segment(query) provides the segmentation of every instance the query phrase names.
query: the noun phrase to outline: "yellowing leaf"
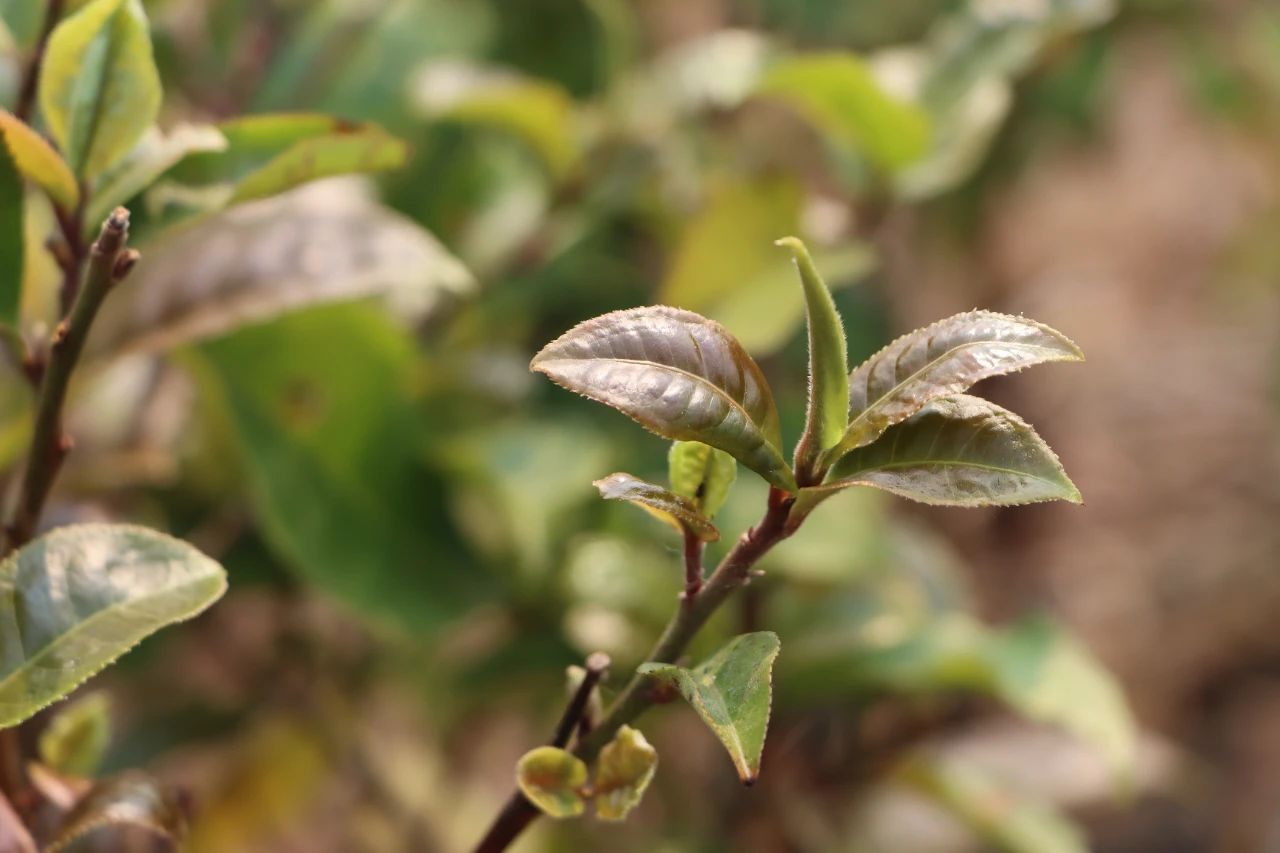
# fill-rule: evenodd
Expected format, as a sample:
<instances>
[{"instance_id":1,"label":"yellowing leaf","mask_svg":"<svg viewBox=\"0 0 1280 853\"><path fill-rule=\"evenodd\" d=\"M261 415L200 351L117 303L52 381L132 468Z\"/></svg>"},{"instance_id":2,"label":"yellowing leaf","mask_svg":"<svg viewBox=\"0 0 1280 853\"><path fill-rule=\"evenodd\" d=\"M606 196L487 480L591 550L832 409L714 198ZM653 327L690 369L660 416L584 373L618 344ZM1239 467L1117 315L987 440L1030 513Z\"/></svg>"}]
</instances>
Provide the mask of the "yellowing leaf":
<instances>
[{"instance_id":1,"label":"yellowing leaf","mask_svg":"<svg viewBox=\"0 0 1280 853\"><path fill-rule=\"evenodd\" d=\"M82 777L92 776L96 771L110 740L111 728L110 703L105 693L95 692L78 699L59 709L41 735L38 743L40 758L50 768L58 773Z\"/></svg>"},{"instance_id":2,"label":"yellowing leaf","mask_svg":"<svg viewBox=\"0 0 1280 853\"><path fill-rule=\"evenodd\" d=\"M7 111L0 109L0 134L19 173L40 187L65 211L73 210L79 201L79 189L76 179L62 158L47 141L26 124Z\"/></svg>"},{"instance_id":3,"label":"yellowing leaf","mask_svg":"<svg viewBox=\"0 0 1280 853\"><path fill-rule=\"evenodd\" d=\"M720 532L701 512L693 501L625 473L616 473L593 483L605 500L625 500L643 509L682 533L687 530L703 542L717 541Z\"/></svg>"},{"instance_id":4,"label":"yellowing leaf","mask_svg":"<svg viewBox=\"0 0 1280 853\"><path fill-rule=\"evenodd\" d=\"M656 751L639 731L629 726L623 725L612 741L602 749L597 760L596 777L594 787L596 815L603 820L621 821L639 804L656 771L658 757Z\"/></svg>"},{"instance_id":5,"label":"yellowing leaf","mask_svg":"<svg viewBox=\"0 0 1280 853\"><path fill-rule=\"evenodd\" d=\"M781 647L777 635L771 632L757 632L737 636L710 658L691 670L670 664L645 663L637 671L669 683L676 687L725 746L743 782L751 785L758 777L771 706L771 669Z\"/></svg>"},{"instance_id":6,"label":"yellowing leaf","mask_svg":"<svg viewBox=\"0 0 1280 853\"><path fill-rule=\"evenodd\" d=\"M582 761L565 750L556 747L545 746L529 751L519 760L516 770L516 781L521 792L546 815L559 819L580 816L585 810L585 801L581 793L588 783L588 768Z\"/></svg>"},{"instance_id":7,"label":"yellowing leaf","mask_svg":"<svg viewBox=\"0 0 1280 853\"><path fill-rule=\"evenodd\" d=\"M39 89L43 117L74 173L89 180L103 173L125 156L158 115L161 99L160 79L153 60L148 23L140 0L93 0L58 24L50 37L42 67Z\"/></svg>"}]
</instances>

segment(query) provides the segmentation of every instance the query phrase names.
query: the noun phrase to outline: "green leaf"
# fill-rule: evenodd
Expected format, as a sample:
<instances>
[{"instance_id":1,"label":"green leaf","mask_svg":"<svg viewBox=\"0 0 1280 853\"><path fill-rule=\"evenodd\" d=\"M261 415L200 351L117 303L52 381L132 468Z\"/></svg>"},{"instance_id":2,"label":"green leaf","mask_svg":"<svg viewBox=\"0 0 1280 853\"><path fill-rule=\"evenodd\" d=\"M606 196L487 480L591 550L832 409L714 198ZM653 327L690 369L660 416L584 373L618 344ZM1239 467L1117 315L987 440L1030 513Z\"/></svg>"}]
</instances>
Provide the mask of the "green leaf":
<instances>
[{"instance_id":1,"label":"green leaf","mask_svg":"<svg viewBox=\"0 0 1280 853\"><path fill-rule=\"evenodd\" d=\"M692 500L706 518L712 518L724 504L737 475L737 462L732 456L723 451L695 441L675 441L671 446L668 456L669 480L673 493Z\"/></svg>"},{"instance_id":2,"label":"green leaf","mask_svg":"<svg viewBox=\"0 0 1280 853\"><path fill-rule=\"evenodd\" d=\"M588 783L588 768L581 760L565 750L556 747L544 746L533 749L522 757L517 764L516 773L517 785L523 794L546 815L559 819L580 816L585 810L585 801L581 793Z\"/></svg>"},{"instance_id":3,"label":"green leaf","mask_svg":"<svg viewBox=\"0 0 1280 853\"><path fill-rule=\"evenodd\" d=\"M231 204L273 196L316 179L342 174L378 172L398 168L407 160L407 147L404 142L379 129L374 128L355 132L310 138L297 142L261 167L240 180L229 200Z\"/></svg>"},{"instance_id":4,"label":"green leaf","mask_svg":"<svg viewBox=\"0 0 1280 853\"><path fill-rule=\"evenodd\" d=\"M702 513L692 500L625 473L615 473L593 483L605 500L624 500L637 506L681 532L688 531L704 542L719 540L719 531Z\"/></svg>"},{"instance_id":5,"label":"green leaf","mask_svg":"<svg viewBox=\"0 0 1280 853\"><path fill-rule=\"evenodd\" d=\"M0 323L8 326L12 330L17 328L22 299L24 272L26 264L25 215L25 196L22 179L11 159L4 150L0 150Z\"/></svg>"},{"instance_id":6,"label":"green leaf","mask_svg":"<svg viewBox=\"0 0 1280 853\"><path fill-rule=\"evenodd\" d=\"M530 369L543 373L562 386L621 411L655 433L673 440L695 440L725 450L778 488L795 491L794 476L779 451L780 431L776 405L761 370L736 340L722 326L694 313L662 305L613 312L581 323L542 349L531 362Z\"/></svg>"},{"instance_id":7,"label":"green leaf","mask_svg":"<svg viewBox=\"0 0 1280 853\"><path fill-rule=\"evenodd\" d=\"M194 152L182 160L171 172L173 179L186 184L236 183L264 167L299 142L349 133L362 133L377 128L373 125L359 124L319 113L270 113L237 117L221 123L216 128L227 143L221 150Z\"/></svg>"},{"instance_id":8,"label":"green leaf","mask_svg":"<svg viewBox=\"0 0 1280 853\"><path fill-rule=\"evenodd\" d=\"M211 125L180 125L167 134L154 127L149 129L124 159L103 176L94 190L85 221L96 222L103 221L112 209L127 202L152 184L162 175L184 158L196 153L220 152L226 149L228 143L222 133Z\"/></svg>"},{"instance_id":9,"label":"green leaf","mask_svg":"<svg viewBox=\"0 0 1280 853\"><path fill-rule=\"evenodd\" d=\"M805 490L801 512L834 491L856 485L873 486L922 503L952 506L1007 506L1054 500L1081 503L1081 496L1052 451L1031 427L1014 414L986 400L966 395L958 395L934 400L921 411L886 431L878 441L847 454L831 470L827 483Z\"/></svg>"},{"instance_id":10,"label":"green leaf","mask_svg":"<svg viewBox=\"0 0 1280 853\"><path fill-rule=\"evenodd\" d=\"M593 787L596 815L603 820L614 821L624 820L629 812L639 804L656 771L658 753L647 741L641 732L629 726L623 725L612 741L601 750L597 762L595 783Z\"/></svg>"},{"instance_id":11,"label":"green leaf","mask_svg":"<svg viewBox=\"0 0 1280 853\"><path fill-rule=\"evenodd\" d=\"M57 773L88 778L96 772L108 745L111 734L111 708L106 693L94 692L76 700L59 709L40 736L38 744L40 760Z\"/></svg>"},{"instance_id":12,"label":"green leaf","mask_svg":"<svg viewBox=\"0 0 1280 853\"><path fill-rule=\"evenodd\" d=\"M1027 319L985 311L976 311L956 315L898 338L849 374L850 405L848 429L832 458L872 442L890 426L900 422L934 399L961 393L979 381L1047 362L1084 360L1080 349L1062 334L1046 326Z\"/></svg>"},{"instance_id":13,"label":"green leaf","mask_svg":"<svg viewBox=\"0 0 1280 853\"><path fill-rule=\"evenodd\" d=\"M0 109L0 134L19 173L36 184L57 204L65 211L73 211L79 200L79 187L73 174L62 158L47 141L26 124L4 109Z\"/></svg>"},{"instance_id":14,"label":"green leaf","mask_svg":"<svg viewBox=\"0 0 1280 853\"><path fill-rule=\"evenodd\" d=\"M140 0L94 0L56 26L48 42L39 85L41 109L46 123L75 174L89 180L103 173L123 158L157 117L162 97L159 77L153 58L147 19Z\"/></svg>"},{"instance_id":15,"label":"green leaf","mask_svg":"<svg viewBox=\"0 0 1280 853\"><path fill-rule=\"evenodd\" d=\"M710 658L691 670L669 664L645 663L637 671L674 685L726 747L742 781L750 786L758 777L771 706L771 669L780 647L777 635L771 632L757 632L737 636Z\"/></svg>"},{"instance_id":16,"label":"green leaf","mask_svg":"<svg viewBox=\"0 0 1280 853\"><path fill-rule=\"evenodd\" d=\"M842 323L829 290L817 270L803 242L793 236L777 240L777 245L787 248L792 252L799 273L806 302L809 354L809 383L806 425L797 449L796 469L812 472L820 454L840 443L848 422L849 395L846 339Z\"/></svg>"},{"instance_id":17,"label":"green leaf","mask_svg":"<svg viewBox=\"0 0 1280 853\"><path fill-rule=\"evenodd\" d=\"M796 110L831 140L847 148L862 152L876 166L892 172L908 166L925 152L929 143L930 130L927 116L915 106L886 94L864 63L854 55L846 53L810 53L782 60L770 68L756 89L756 94L781 100Z\"/></svg>"},{"instance_id":18,"label":"green leaf","mask_svg":"<svg viewBox=\"0 0 1280 853\"><path fill-rule=\"evenodd\" d=\"M187 820L183 810L175 798L155 779L142 771L131 770L100 781L78 802L61 822L54 840L46 849L46 853L58 853L80 838L99 829L124 826L144 829L177 845L186 834Z\"/></svg>"},{"instance_id":19,"label":"green leaf","mask_svg":"<svg viewBox=\"0 0 1280 853\"><path fill-rule=\"evenodd\" d=\"M125 525L85 524L58 528L29 544L0 563L0 727L17 724L66 694L158 629L198 614L220 597L227 587L223 568L186 543L148 529Z\"/></svg>"}]
</instances>

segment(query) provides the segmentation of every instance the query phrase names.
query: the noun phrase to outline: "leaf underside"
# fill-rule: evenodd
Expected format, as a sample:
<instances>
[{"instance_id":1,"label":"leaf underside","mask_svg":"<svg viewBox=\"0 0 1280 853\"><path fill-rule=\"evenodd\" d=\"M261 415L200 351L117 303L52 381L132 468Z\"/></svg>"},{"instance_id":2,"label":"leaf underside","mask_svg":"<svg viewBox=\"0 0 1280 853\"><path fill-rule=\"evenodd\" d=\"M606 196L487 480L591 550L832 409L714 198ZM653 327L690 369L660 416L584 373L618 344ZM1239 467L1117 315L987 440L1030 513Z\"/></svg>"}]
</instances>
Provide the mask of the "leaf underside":
<instances>
[{"instance_id":1,"label":"leaf underside","mask_svg":"<svg viewBox=\"0 0 1280 853\"><path fill-rule=\"evenodd\" d=\"M186 817L181 807L157 780L139 771L127 771L97 783L75 806L63 821L55 839L46 849L46 853L58 853L86 834L110 826L128 826L144 829L178 844L186 833Z\"/></svg>"},{"instance_id":2,"label":"leaf underside","mask_svg":"<svg viewBox=\"0 0 1280 853\"><path fill-rule=\"evenodd\" d=\"M638 506L681 532L688 531L704 542L719 540L719 531L699 510L694 502L654 484L644 481L625 473L616 473L593 483L605 500L623 500Z\"/></svg>"},{"instance_id":3,"label":"leaf underside","mask_svg":"<svg viewBox=\"0 0 1280 853\"><path fill-rule=\"evenodd\" d=\"M159 628L194 616L220 597L227 586L222 567L184 542L145 528L123 525L86 524L58 528L26 546L0 563L0 727L15 725L66 694Z\"/></svg>"},{"instance_id":4,"label":"leaf underside","mask_svg":"<svg viewBox=\"0 0 1280 853\"><path fill-rule=\"evenodd\" d=\"M876 440L886 429L910 416L934 399L959 394L983 379L1013 372L1044 362L1083 360L1083 354L1070 340L1051 328L1024 318L984 311L975 311L956 315L900 337L855 369L849 377L849 426L833 458Z\"/></svg>"},{"instance_id":5,"label":"leaf underside","mask_svg":"<svg viewBox=\"0 0 1280 853\"><path fill-rule=\"evenodd\" d=\"M669 439L698 441L725 450L779 488L795 491L794 477L779 451L780 433L777 409L762 372L741 346L722 326L694 313L663 305L609 313L583 322L543 348L533 359L530 367L568 389L617 409L652 431Z\"/></svg>"},{"instance_id":6,"label":"leaf underside","mask_svg":"<svg viewBox=\"0 0 1280 853\"><path fill-rule=\"evenodd\" d=\"M781 646L777 635L771 632L756 632L738 636L697 667L689 669L669 664L646 663L638 671L673 684L726 747L742 781L751 785L758 777L771 706L771 669Z\"/></svg>"}]
</instances>

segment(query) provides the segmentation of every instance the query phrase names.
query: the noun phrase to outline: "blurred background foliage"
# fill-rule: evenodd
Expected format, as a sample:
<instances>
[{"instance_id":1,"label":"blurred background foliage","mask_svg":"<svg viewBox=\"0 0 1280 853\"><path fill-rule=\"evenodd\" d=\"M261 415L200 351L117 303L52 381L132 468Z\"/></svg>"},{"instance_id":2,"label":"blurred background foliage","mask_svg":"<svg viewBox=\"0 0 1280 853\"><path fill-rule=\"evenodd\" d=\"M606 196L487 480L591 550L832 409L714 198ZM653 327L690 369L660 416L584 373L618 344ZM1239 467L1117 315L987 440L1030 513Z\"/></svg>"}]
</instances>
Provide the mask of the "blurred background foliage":
<instances>
[{"instance_id":1,"label":"blurred background foliage","mask_svg":"<svg viewBox=\"0 0 1280 853\"><path fill-rule=\"evenodd\" d=\"M987 393L1025 413L1060 451L1088 505L957 511L903 506L876 493L842 493L764 562L768 572L698 640L699 653L739 631L770 627L783 637L762 782L745 792L692 713L661 708L640 723L662 758L652 793L625 826L542 822L521 850L1265 851L1280 843L1280 644L1277 639L1280 472L1276 222L1280 222L1280 10L1265 0L898 0L892 3L774 0L157 0L147 2L167 96L161 125L186 139L163 181L132 204L144 262L100 323L72 414L77 444L52 519L133 518L186 537L228 566L232 592L197 623L146 644L100 681L115 714L106 767L144 764L188 788L198 808L191 850L459 850L474 841L509 790L516 758L547 735L563 700L565 667L598 648L614 656L616 680L641 659L674 605L680 574L677 544L645 516L598 500L590 481L618 469L661 480L666 443L527 374L530 353L580 319L655 301L697 310L728 325L770 374L789 436L804 419L803 300L777 236L804 236L837 295L855 364L902 331L971 306L1035 315L1078 339L1090 363L991 383ZM240 178L299 138L356 131L373 121L408 143L408 164L373 179L336 178L207 217L210 188ZM0 0L0 104L12 102L20 54L36 35L40 3ZM26 440L29 402L13 376L0 385L0 460L10 471ZM719 523L734 535L757 516L765 487L744 473ZM23 316L39 323L51 270L33 267ZM313 111L342 118L236 123L235 115ZM198 142L214 125L233 144L231 155Z\"/></svg>"}]
</instances>

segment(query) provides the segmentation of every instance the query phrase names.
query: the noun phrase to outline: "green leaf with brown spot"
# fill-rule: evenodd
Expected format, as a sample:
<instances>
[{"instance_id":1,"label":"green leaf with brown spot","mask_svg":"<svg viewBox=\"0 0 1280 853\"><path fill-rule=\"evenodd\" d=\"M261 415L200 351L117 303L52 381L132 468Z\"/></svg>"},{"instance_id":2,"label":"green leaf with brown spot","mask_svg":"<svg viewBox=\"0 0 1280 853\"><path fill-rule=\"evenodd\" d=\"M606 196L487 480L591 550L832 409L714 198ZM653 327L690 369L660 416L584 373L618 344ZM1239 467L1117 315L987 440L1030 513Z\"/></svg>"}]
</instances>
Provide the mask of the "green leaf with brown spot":
<instances>
[{"instance_id":1,"label":"green leaf with brown spot","mask_svg":"<svg viewBox=\"0 0 1280 853\"><path fill-rule=\"evenodd\" d=\"M771 706L771 669L781 647L777 635L771 632L755 632L737 636L710 658L691 670L671 664L645 663L637 671L670 684L678 690L726 747L742 781L751 785L758 777Z\"/></svg>"},{"instance_id":2,"label":"green leaf with brown spot","mask_svg":"<svg viewBox=\"0 0 1280 853\"><path fill-rule=\"evenodd\" d=\"M613 740L602 749L597 762L595 782L593 786L596 815L603 820L614 821L624 820L629 812L639 804L655 773L658 759L657 752L639 731L625 724L619 730Z\"/></svg>"},{"instance_id":3,"label":"green leaf with brown spot","mask_svg":"<svg viewBox=\"0 0 1280 853\"><path fill-rule=\"evenodd\" d=\"M585 810L585 801L582 794L588 783L588 768L580 759L565 750L556 747L544 746L533 749L524 755L517 764L516 779L520 791L541 811L548 816L559 819L580 816Z\"/></svg>"},{"instance_id":4,"label":"green leaf with brown spot","mask_svg":"<svg viewBox=\"0 0 1280 853\"><path fill-rule=\"evenodd\" d=\"M669 481L673 492L691 500L706 518L712 518L724 504L737 475L737 462L732 456L723 451L698 442L690 441L677 441L672 444L668 456Z\"/></svg>"},{"instance_id":5,"label":"green leaf with brown spot","mask_svg":"<svg viewBox=\"0 0 1280 853\"><path fill-rule=\"evenodd\" d=\"M593 482L605 500L623 500L637 506L681 532L688 531L704 542L719 540L719 531L700 511L693 501L669 491L657 485L639 479L629 474L619 472Z\"/></svg>"},{"instance_id":6,"label":"green leaf with brown spot","mask_svg":"<svg viewBox=\"0 0 1280 853\"><path fill-rule=\"evenodd\" d=\"M779 451L780 431L776 404L761 370L741 346L722 326L691 312L663 305L612 312L579 324L542 349L533 360L530 367L568 389L615 408L656 433L670 439L699 441L726 451L780 489L795 491L794 475Z\"/></svg>"}]
</instances>

